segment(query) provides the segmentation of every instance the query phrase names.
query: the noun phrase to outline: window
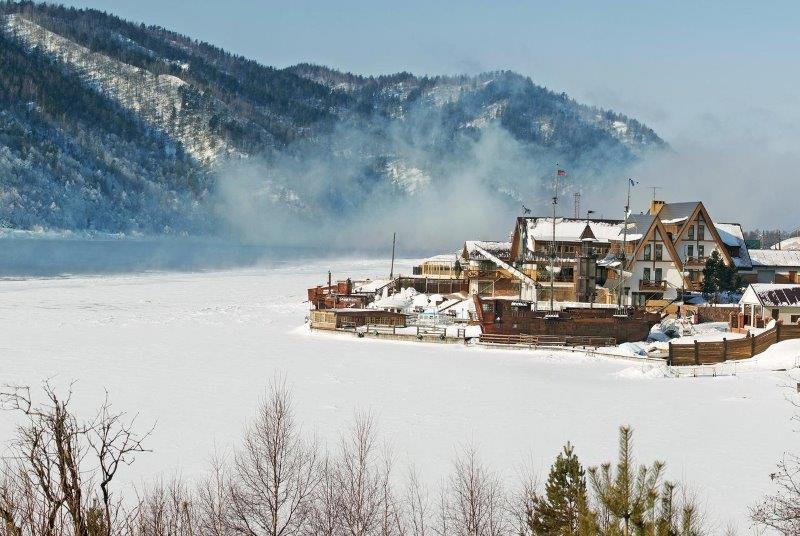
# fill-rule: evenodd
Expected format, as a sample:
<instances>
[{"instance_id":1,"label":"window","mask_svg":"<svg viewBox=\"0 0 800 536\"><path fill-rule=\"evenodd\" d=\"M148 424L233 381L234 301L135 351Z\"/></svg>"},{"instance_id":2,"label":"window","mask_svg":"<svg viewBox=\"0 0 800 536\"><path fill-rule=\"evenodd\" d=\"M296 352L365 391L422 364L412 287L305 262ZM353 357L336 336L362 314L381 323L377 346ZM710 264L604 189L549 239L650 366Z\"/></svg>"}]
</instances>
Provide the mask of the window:
<instances>
[{"instance_id":1,"label":"window","mask_svg":"<svg viewBox=\"0 0 800 536\"><path fill-rule=\"evenodd\" d=\"M654 250L654 256L655 260L662 260L663 256L663 244L656 244Z\"/></svg>"},{"instance_id":2,"label":"window","mask_svg":"<svg viewBox=\"0 0 800 536\"><path fill-rule=\"evenodd\" d=\"M662 281L662 268L656 268L655 271L655 281Z\"/></svg>"},{"instance_id":3,"label":"window","mask_svg":"<svg viewBox=\"0 0 800 536\"><path fill-rule=\"evenodd\" d=\"M651 258L651 244L647 244L644 248L644 260L650 260Z\"/></svg>"},{"instance_id":4,"label":"window","mask_svg":"<svg viewBox=\"0 0 800 536\"><path fill-rule=\"evenodd\" d=\"M688 258L692 258L694 255L694 246L690 244L688 245L687 246L687 256Z\"/></svg>"},{"instance_id":5,"label":"window","mask_svg":"<svg viewBox=\"0 0 800 536\"><path fill-rule=\"evenodd\" d=\"M704 240L705 238L705 226L701 224L698 224L698 240Z\"/></svg>"},{"instance_id":6,"label":"window","mask_svg":"<svg viewBox=\"0 0 800 536\"><path fill-rule=\"evenodd\" d=\"M649 267L645 267L644 269L643 276L643 280L648 281L650 281L651 277L651 270Z\"/></svg>"},{"instance_id":7,"label":"window","mask_svg":"<svg viewBox=\"0 0 800 536\"><path fill-rule=\"evenodd\" d=\"M791 315L790 318L790 323L795 324L797 324L799 321L800 323L800 315Z\"/></svg>"},{"instance_id":8,"label":"window","mask_svg":"<svg viewBox=\"0 0 800 536\"><path fill-rule=\"evenodd\" d=\"M698 257L702 259L705 256L704 253L705 250L704 245L698 245Z\"/></svg>"},{"instance_id":9,"label":"window","mask_svg":"<svg viewBox=\"0 0 800 536\"><path fill-rule=\"evenodd\" d=\"M688 239L693 240L694 240L694 227L693 225L688 228Z\"/></svg>"}]
</instances>

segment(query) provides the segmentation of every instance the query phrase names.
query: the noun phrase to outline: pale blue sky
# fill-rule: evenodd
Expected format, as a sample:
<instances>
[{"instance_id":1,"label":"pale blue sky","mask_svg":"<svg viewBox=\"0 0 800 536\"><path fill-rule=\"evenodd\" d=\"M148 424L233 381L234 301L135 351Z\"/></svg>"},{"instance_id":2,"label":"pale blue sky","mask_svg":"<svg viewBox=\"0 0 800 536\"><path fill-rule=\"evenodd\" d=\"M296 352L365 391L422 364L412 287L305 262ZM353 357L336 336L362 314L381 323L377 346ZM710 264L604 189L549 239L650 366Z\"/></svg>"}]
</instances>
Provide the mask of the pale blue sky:
<instances>
[{"instance_id":1,"label":"pale blue sky","mask_svg":"<svg viewBox=\"0 0 800 536\"><path fill-rule=\"evenodd\" d=\"M706 178L717 172L717 182L746 167L753 170L733 179L744 185L751 180L796 176L800 130L800 1L567 1L445 2L410 0L388 2L341 0L335 1L157 0L69 0L65 4L107 10L127 19L164 26L279 68L301 62L313 62L368 75L406 70L420 74L455 73L502 69L515 70L554 90L565 92L579 101L614 109L644 121L677 148L691 149L697 162L707 163ZM759 206L767 217L775 213L765 198ZM798 218L781 215L785 224ZM712 158L723 164L710 169Z\"/></svg>"}]
</instances>

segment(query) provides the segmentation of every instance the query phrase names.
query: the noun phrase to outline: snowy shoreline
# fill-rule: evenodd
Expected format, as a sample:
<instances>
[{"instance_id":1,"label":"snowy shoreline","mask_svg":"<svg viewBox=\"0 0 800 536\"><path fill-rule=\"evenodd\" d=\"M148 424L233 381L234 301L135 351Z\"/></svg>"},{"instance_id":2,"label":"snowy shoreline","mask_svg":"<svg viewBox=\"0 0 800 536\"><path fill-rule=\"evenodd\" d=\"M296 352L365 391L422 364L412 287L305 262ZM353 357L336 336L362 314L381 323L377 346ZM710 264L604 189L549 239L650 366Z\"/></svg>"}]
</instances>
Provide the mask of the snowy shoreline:
<instances>
[{"instance_id":1,"label":"snowy shoreline","mask_svg":"<svg viewBox=\"0 0 800 536\"><path fill-rule=\"evenodd\" d=\"M790 422L794 408L786 400L793 374L768 370L766 358L748 374L677 381L652 374L651 366L557 351L513 351L305 334L298 330L309 309L304 292L329 270L364 278L383 272L385 261L294 260L245 270L144 274L0 281L0 321L5 326L0 361L4 382L38 385L47 377L60 386L77 379L75 403L78 410L90 413L107 388L115 408L137 415L142 426L157 425L148 445L155 452L139 458L128 481L137 484L177 472L192 480L204 475L214 450L227 450L239 437L272 376L285 373L296 395L298 416L305 427L332 445L350 424L355 410L370 410L376 417L381 440L391 444L401 467L412 461L433 487L448 473L455 448L467 442L475 443L483 460L513 486L524 460L532 461L535 469L546 469L566 441L572 441L587 466L615 458L617 426L629 423L636 431L637 451L642 460L664 459L669 478L687 480L708 504L711 515L723 526L731 519L746 528L747 509L770 488L769 475L780 456L797 439ZM7 438L14 423L10 414L0 412L0 436ZM397 269L408 270L411 264L403 261Z\"/></svg>"}]
</instances>

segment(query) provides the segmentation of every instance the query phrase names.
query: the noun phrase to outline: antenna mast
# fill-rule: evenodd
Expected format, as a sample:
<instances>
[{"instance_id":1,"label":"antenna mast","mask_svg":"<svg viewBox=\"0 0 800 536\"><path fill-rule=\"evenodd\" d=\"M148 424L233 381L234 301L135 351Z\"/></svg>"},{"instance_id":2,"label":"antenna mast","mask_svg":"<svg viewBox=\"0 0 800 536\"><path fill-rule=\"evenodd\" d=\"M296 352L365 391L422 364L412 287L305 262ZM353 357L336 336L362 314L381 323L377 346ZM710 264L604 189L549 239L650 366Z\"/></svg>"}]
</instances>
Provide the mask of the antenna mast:
<instances>
[{"instance_id":1,"label":"antenna mast","mask_svg":"<svg viewBox=\"0 0 800 536\"><path fill-rule=\"evenodd\" d=\"M622 309L622 298L625 280L624 273L626 262L627 236L627 220L629 215L630 199L630 189L634 179L628 178L627 181L627 194L626 203L624 211L623 228L623 246L621 255L620 278L618 292L618 308L620 313Z\"/></svg>"},{"instance_id":2,"label":"antenna mast","mask_svg":"<svg viewBox=\"0 0 800 536\"><path fill-rule=\"evenodd\" d=\"M390 280L393 280L393 273L395 257L396 234L396 232L393 233L392 252L391 262L390 275Z\"/></svg>"},{"instance_id":3,"label":"antenna mast","mask_svg":"<svg viewBox=\"0 0 800 536\"><path fill-rule=\"evenodd\" d=\"M655 201L657 197L657 191L661 189L662 189L662 187L656 186L652 186L648 188L653 191L653 200Z\"/></svg>"},{"instance_id":4,"label":"antenna mast","mask_svg":"<svg viewBox=\"0 0 800 536\"><path fill-rule=\"evenodd\" d=\"M554 263L556 255L556 216L557 194L552 198L553 214L553 220L552 227L553 233L550 258L550 297L549 301L550 309L550 313L553 313L554 309Z\"/></svg>"},{"instance_id":5,"label":"antenna mast","mask_svg":"<svg viewBox=\"0 0 800 536\"><path fill-rule=\"evenodd\" d=\"M580 191L576 191L573 195L574 199L574 218L579 220L581 212L580 211L581 193Z\"/></svg>"}]
</instances>

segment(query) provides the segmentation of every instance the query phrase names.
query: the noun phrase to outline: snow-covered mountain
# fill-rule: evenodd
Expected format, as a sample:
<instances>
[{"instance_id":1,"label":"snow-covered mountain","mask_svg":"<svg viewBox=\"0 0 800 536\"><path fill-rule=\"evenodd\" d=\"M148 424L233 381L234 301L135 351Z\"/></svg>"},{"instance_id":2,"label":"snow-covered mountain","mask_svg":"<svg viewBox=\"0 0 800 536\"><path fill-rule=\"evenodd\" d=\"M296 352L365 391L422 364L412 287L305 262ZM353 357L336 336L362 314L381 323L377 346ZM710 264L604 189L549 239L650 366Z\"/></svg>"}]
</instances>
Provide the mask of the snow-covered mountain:
<instances>
[{"instance_id":1,"label":"snow-covered mountain","mask_svg":"<svg viewBox=\"0 0 800 536\"><path fill-rule=\"evenodd\" d=\"M516 203L531 186L552 172L554 162L569 168L580 181L595 182L666 144L650 129L629 117L580 104L509 71L457 77L419 77L407 73L367 78L309 64L276 70L162 28L133 24L102 12L23 2L0 5L0 227L58 229L134 233L206 233L219 231L239 196L265 203L257 211L279 210L303 218L351 216L365 206L375 207L395 199L482 185L502 202Z\"/></svg>"}]
</instances>

